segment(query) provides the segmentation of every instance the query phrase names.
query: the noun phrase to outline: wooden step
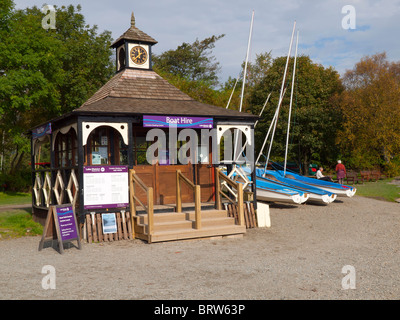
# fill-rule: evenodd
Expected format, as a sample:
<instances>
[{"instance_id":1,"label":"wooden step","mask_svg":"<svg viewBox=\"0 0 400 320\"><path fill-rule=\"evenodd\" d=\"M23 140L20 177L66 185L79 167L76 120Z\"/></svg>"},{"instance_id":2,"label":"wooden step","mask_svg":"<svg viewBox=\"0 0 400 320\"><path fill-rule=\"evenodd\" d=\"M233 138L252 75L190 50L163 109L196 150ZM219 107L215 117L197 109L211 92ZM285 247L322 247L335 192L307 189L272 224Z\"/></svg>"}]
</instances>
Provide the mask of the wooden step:
<instances>
[{"instance_id":1,"label":"wooden step","mask_svg":"<svg viewBox=\"0 0 400 320\"><path fill-rule=\"evenodd\" d=\"M191 228L195 228L195 220L177 220L157 222L154 223L154 231L178 230L183 229ZM219 217L213 218L203 218L202 216L201 224L203 227L224 226L235 225L235 219L231 217ZM137 223L137 232L147 233L147 220L146 218L146 222Z\"/></svg>"},{"instance_id":2,"label":"wooden step","mask_svg":"<svg viewBox=\"0 0 400 320\"><path fill-rule=\"evenodd\" d=\"M176 210L176 204L169 204L163 205L155 204L153 208L155 214L158 213L175 212ZM213 201L212 203L208 202L205 202L201 203L201 210L204 211L212 210L215 208L215 204ZM195 206L194 203L182 203L182 210L185 212L189 211L194 210ZM136 209L137 214L145 214L146 212L144 208L140 206L137 206Z\"/></svg>"},{"instance_id":3,"label":"wooden step","mask_svg":"<svg viewBox=\"0 0 400 320\"><path fill-rule=\"evenodd\" d=\"M174 212L162 213L154 213L154 224L158 223L167 222L187 220L195 220L195 211L189 211L181 213ZM227 217L227 212L224 210L217 210L214 209L210 210L201 211L201 216L202 220L206 219L213 218ZM143 224L147 224L147 214L137 214L138 223Z\"/></svg>"},{"instance_id":4,"label":"wooden step","mask_svg":"<svg viewBox=\"0 0 400 320\"><path fill-rule=\"evenodd\" d=\"M233 225L231 226L225 226L203 227L200 229L192 229L194 228L178 230L180 232L174 231L166 231L154 232L151 238L151 242L155 242L168 241L190 239L201 238L205 238L218 236L222 236L244 234L246 231L246 226Z\"/></svg>"},{"instance_id":5,"label":"wooden step","mask_svg":"<svg viewBox=\"0 0 400 320\"><path fill-rule=\"evenodd\" d=\"M201 229L195 229L195 215L194 211L182 213L160 213L154 214L153 234L151 238L151 242L167 241L185 239L221 236L242 234L246 232L246 227L236 225L234 217L228 217L226 210L207 210L201 212ZM135 229L136 237L141 239L148 240L148 227L147 223L148 219L147 214L135 216Z\"/></svg>"}]
</instances>

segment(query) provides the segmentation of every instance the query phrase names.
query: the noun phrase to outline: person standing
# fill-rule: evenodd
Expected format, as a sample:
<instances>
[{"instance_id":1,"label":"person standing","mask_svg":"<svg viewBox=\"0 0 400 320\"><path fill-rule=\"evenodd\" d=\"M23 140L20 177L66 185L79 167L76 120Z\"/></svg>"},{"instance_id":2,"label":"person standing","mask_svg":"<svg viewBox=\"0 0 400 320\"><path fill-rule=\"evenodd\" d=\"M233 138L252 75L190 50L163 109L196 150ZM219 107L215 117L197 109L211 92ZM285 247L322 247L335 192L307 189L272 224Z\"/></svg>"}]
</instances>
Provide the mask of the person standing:
<instances>
[{"instance_id":1,"label":"person standing","mask_svg":"<svg viewBox=\"0 0 400 320\"><path fill-rule=\"evenodd\" d=\"M337 164L335 169L337 173L337 177L339 184L343 184L344 183L344 179L346 175L346 170L345 166L341 163L341 160L337 160L338 164Z\"/></svg>"}]
</instances>

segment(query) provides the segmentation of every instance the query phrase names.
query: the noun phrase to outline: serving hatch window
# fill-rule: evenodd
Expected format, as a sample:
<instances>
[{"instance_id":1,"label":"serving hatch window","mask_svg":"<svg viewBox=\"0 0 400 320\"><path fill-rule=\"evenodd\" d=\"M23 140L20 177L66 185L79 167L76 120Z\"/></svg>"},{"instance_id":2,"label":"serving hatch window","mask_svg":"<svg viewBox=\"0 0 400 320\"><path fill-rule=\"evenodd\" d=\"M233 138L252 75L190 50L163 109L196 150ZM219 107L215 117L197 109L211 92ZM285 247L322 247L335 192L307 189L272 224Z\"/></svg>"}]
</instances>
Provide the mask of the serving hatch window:
<instances>
[{"instance_id":1,"label":"serving hatch window","mask_svg":"<svg viewBox=\"0 0 400 320\"><path fill-rule=\"evenodd\" d=\"M105 126L101 126L93 130L88 139L88 142L85 149L85 165L128 165L128 160L127 148L119 132L113 128Z\"/></svg>"}]
</instances>

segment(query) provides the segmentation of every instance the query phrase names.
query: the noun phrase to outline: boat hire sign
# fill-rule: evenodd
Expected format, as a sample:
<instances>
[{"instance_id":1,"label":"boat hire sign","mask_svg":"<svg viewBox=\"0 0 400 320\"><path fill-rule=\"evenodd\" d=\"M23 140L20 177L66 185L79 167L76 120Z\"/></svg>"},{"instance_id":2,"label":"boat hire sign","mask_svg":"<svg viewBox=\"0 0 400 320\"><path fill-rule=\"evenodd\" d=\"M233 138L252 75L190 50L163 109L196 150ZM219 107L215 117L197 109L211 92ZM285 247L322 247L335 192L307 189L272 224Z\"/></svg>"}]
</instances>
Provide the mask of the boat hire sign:
<instances>
[{"instance_id":1,"label":"boat hire sign","mask_svg":"<svg viewBox=\"0 0 400 320\"><path fill-rule=\"evenodd\" d=\"M51 123L46 123L48 124L43 125L32 130L32 137L33 139L37 139L43 137L52 133L52 130Z\"/></svg>"},{"instance_id":2,"label":"boat hire sign","mask_svg":"<svg viewBox=\"0 0 400 320\"><path fill-rule=\"evenodd\" d=\"M209 129L213 128L213 118L201 117L177 116L170 115L166 116L161 116L143 115L143 127L166 128L171 126L179 128L192 128Z\"/></svg>"},{"instance_id":3,"label":"boat hire sign","mask_svg":"<svg viewBox=\"0 0 400 320\"><path fill-rule=\"evenodd\" d=\"M114 208L125 207L129 205L129 195L128 172L128 166L86 166L84 168L83 177L84 209L95 209Z\"/></svg>"}]
</instances>

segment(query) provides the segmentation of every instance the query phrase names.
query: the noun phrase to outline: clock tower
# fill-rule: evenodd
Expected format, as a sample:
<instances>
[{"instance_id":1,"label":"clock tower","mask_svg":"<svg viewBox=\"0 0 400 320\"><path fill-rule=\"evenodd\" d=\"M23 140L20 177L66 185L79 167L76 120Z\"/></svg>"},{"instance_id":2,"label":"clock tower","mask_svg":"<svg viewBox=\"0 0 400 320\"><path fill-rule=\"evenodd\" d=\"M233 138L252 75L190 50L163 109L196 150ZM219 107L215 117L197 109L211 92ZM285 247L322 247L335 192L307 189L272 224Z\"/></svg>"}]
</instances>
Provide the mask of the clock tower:
<instances>
[{"instance_id":1,"label":"clock tower","mask_svg":"<svg viewBox=\"0 0 400 320\"><path fill-rule=\"evenodd\" d=\"M131 27L114 42L111 46L112 48L116 49L116 71L118 72L127 68L136 69L152 70L151 51L152 46L157 43L157 41L137 28L135 24L135 18L132 12L131 21Z\"/></svg>"}]
</instances>

